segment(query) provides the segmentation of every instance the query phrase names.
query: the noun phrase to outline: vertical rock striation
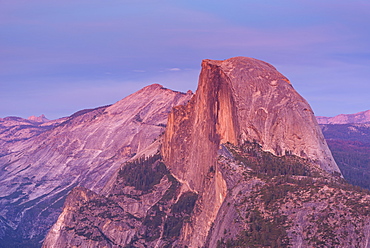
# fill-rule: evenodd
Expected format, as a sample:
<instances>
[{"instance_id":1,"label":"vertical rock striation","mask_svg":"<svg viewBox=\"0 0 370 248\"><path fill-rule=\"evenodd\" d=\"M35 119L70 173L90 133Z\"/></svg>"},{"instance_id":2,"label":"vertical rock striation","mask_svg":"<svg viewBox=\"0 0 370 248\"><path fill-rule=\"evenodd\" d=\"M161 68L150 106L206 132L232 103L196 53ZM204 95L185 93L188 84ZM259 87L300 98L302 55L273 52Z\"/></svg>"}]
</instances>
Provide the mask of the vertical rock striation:
<instances>
[{"instance_id":1,"label":"vertical rock striation","mask_svg":"<svg viewBox=\"0 0 370 248\"><path fill-rule=\"evenodd\" d=\"M238 146L246 141L254 141L260 144L264 150L278 156L289 155L296 155L316 162L320 167L328 172L340 172L333 158L309 105L293 88L288 79L281 74L270 64L255 59L243 57L235 57L224 61L210 60L203 60L197 91L191 100L187 105L175 107L170 114L163 142L162 151L165 163L180 182L187 184L193 190L200 193L200 197L197 203L199 211L195 213L192 220L193 224L184 230L182 238L185 245L196 247L203 244L226 194L226 184L219 170L217 163L217 153L221 144L229 142Z\"/></svg>"}]
</instances>

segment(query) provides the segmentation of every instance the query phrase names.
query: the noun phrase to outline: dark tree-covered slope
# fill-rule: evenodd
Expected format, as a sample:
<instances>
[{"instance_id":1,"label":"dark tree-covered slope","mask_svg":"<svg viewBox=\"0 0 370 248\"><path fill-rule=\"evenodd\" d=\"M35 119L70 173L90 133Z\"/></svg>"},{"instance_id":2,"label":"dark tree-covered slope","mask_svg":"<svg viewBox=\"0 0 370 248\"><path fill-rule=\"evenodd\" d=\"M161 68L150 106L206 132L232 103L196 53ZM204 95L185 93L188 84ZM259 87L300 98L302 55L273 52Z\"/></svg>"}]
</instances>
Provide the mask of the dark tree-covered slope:
<instances>
[{"instance_id":1,"label":"dark tree-covered slope","mask_svg":"<svg viewBox=\"0 0 370 248\"><path fill-rule=\"evenodd\" d=\"M321 127L330 149L344 177L349 182L355 185L368 189L370 189L370 124L353 123L355 124L320 124Z\"/></svg>"}]
</instances>

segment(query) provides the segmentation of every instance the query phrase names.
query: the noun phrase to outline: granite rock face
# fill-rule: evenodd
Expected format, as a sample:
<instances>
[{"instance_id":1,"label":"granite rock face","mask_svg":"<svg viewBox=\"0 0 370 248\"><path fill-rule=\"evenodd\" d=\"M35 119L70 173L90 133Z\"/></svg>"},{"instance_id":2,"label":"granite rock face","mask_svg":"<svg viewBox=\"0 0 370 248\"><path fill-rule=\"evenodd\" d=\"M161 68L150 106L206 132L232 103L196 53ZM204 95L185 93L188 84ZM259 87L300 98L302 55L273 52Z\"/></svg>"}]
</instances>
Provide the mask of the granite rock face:
<instances>
[{"instance_id":1,"label":"granite rock face","mask_svg":"<svg viewBox=\"0 0 370 248\"><path fill-rule=\"evenodd\" d=\"M112 105L89 110L80 111L69 117L56 122L37 123L33 121L21 119L11 120L14 124L4 124L7 120L2 119L2 141L7 146L1 151L0 164L0 244L10 244L14 241L25 242L36 243L43 239L47 231L57 219L66 196L70 190L77 186L82 186L99 193L121 164L148 148L164 130L167 122L167 115L174 106L183 104L190 99L192 93L186 94L166 89L159 85L151 85ZM14 121L28 123L29 127L21 126L16 128ZM9 139L18 135L20 139L14 140ZM152 150L157 150L158 146L152 145Z\"/></svg>"},{"instance_id":2,"label":"granite rock face","mask_svg":"<svg viewBox=\"0 0 370 248\"><path fill-rule=\"evenodd\" d=\"M146 158L142 158L129 162L122 166L114 178L112 186L105 194L97 194L81 187L75 188L68 196L62 213L48 234L43 244L44 248L53 247L178 247L177 241L184 223L188 221L193 210L197 197L196 193L185 189L168 171L161 158L160 154L157 153Z\"/></svg>"},{"instance_id":3,"label":"granite rock face","mask_svg":"<svg viewBox=\"0 0 370 248\"><path fill-rule=\"evenodd\" d=\"M256 142L261 145L263 150L277 156L294 155L313 161L328 173L340 172L333 158L309 105L293 88L288 79L281 74L270 64L252 58L236 57L224 61L208 60L203 61L200 75L198 88L194 96L187 105L175 107L170 115L163 142L162 151L165 163L176 178L193 190L200 193L197 205L200 210L193 215L192 224L188 226L182 237L184 245L192 247L202 246L214 221L227 193L226 181L217 166L217 153L221 144L228 142L235 145L240 145L246 142ZM214 172L214 176L209 176Z\"/></svg>"},{"instance_id":4,"label":"granite rock face","mask_svg":"<svg viewBox=\"0 0 370 248\"><path fill-rule=\"evenodd\" d=\"M209 157L213 157L220 143L226 143L241 144L245 141L255 141L262 145L263 149L279 156L290 154L313 160L317 160L322 168L330 172L339 171L333 159L311 109L307 102L295 91L289 81L272 66L262 61L250 58L236 57L224 61L204 60L202 64L202 71L200 75L198 90L189 104L175 108L170 115L163 146L163 154L167 162L175 174L181 174L184 169L196 176L205 172L189 170L180 164L192 164L196 168L203 155L203 151L212 151ZM171 149L175 144L183 146L183 149ZM197 189L201 187L198 181L191 186ZM191 154L189 158L179 153ZM188 178L195 178L192 174Z\"/></svg>"}]
</instances>

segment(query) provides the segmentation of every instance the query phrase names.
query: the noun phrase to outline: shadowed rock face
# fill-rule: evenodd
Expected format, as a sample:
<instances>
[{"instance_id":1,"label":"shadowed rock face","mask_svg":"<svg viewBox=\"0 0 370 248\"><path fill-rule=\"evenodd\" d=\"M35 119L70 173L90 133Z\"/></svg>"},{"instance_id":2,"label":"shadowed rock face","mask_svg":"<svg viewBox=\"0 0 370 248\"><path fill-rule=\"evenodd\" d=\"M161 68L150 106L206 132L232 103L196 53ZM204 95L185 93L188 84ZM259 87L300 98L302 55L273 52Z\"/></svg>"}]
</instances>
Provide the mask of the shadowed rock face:
<instances>
[{"instance_id":1,"label":"shadowed rock face","mask_svg":"<svg viewBox=\"0 0 370 248\"><path fill-rule=\"evenodd\" d=\"M68 118L55 127L30 126L31 130L29 135L25 136L22 142L7 142L6 148L2 153L0 159L0 244L16 240L31 239L40 241L57 218L61 210L65 197L72 188L80 185L99 193L103 187L123 162L146 149L163 132L167 122L167 115L174 106L187 102L192 94L186 94L166 89L159 85L151 85L110 106L89 110L80 111ZM10 128L4 131L11 132ZM154 149L159 149L155 145Z\"/></svg>"},{"instance_id":2,"label":"shadowed rock face","mask_svg":"<svg viewBox=\"0 0 370 248\"><path fill-rule=\"evenodd\" d=\"M226 194L226 183L222 176L217 169L217 154L220 144L229 142L238 146L246 141L255 141L262 145L262 149L278 156L287 155L295 155L314 161L323 169L329 172L340 172L329 150L311 109L307 102L295 91L289 81L272 66L262 61L250 58L236 57L224 61L208 60L203 61L198 88L194 96L187 105L175 107L170 115L163 142L162 151L166 165L179 181L188 184L190 188L200 193L198 204L202 206L201 210L193 216L193 226L187 228L188 232L184 232L183 238L186 244L196 247L202 245ZM217 175L209 180L209 172L215 170Z\"/></svg>"}]
</instances>

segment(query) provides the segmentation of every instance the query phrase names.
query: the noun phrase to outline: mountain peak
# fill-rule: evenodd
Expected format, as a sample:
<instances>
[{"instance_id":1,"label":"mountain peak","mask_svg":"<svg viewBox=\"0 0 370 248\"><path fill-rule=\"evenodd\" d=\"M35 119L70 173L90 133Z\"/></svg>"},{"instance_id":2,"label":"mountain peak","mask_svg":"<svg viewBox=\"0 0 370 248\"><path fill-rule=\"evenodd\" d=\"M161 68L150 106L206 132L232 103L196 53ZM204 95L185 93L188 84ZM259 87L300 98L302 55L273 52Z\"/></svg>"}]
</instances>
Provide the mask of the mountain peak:
<instances>
[{"instance_id":1,"label":"mountain peak","mask_svg":"<svg viewBox=\"0 0 370 248\"><path fill-rule=\"evenodd\" d=\"M225 60L203 60L198 87L193 100L187 107L191 109L195 123L204 123L202 127L195 128L200 131L199 137L208 132L212 132L211 136L215 138L215 143L223 143L230 142L234 144L238 144L248 141L257 141L264 150L279 156L291 154L314 160L318 160L323 168L328 171L339 171L329 150L309 104L294 90L288 79L268 63L253 58L243 57L235 57ZM173 114L180 113L177 109ZM169 134L174 130L168 129ZM178 117L173 116L174 120Z\"/></svg>"},{"instance_id":2,"label":"mountain peak","mask_svg":"<svg viewBox=\"0 0 370 248\"><path fill-rule=\"evenodd\" d=\"M174 106L186 103L191 96L187 94L164 89L161 85L156 84L147 87L131 95L112 105L79 111L69 117L62 120L61 124L52 125L53 121L43 125L34 121L44 120L45 116L37 117L30 117L31 121L13 117L0 120L0 190L1 194L0 208L2 212L0 223L0 247L11 247L3 243L8 237L10 232L15 242L24 239L40 239L55 220L64 200L64 196L75 186L83 186L96 192L100 192L121 164L142 152L146 154L156 153L159 148L157 139L166 126L168 113Z\"/></svg>"},{"instance_id":3,"label":"mountain peak","mask_svg":"<svg viewBox=\"0 0 370 248\"><path fill-rule=\"evenodd\" d=\"M237 57L222 61L216 60L203 60L197 91L188 104L176 107L170 113L162 147L162 152L165 163L176 178L195 192L208 192L201 196L204 201L206 211L198 214L194 219L193 230L181 237L190 247L201 247L218 211L227 194L226 180L217 170L217 159L220 148L225 144L242 145L248 142L258 143L265 152L269 152L279 157L286 155L293 155L313 161L325 171L340 173L309 105L292 87L289 80L268 63L255 59L243 57ZM209 173L215 171L215 175L211 181L208 177Z\"/></svg>"},{"instance_id":4,"label":"mountain peak","mask_svg":"<svg viewBox=\"0 0 370 248\"><path fill-rule=\"evenodd\" d=\"M203 60L202 65L205 66L208 64L210 65L219 66L223 72L230 76L234 78L241 72L248 72L243 74L244 76L255 77L261 79L269 79L264 82L269 82L271 86L276 86L279 81L280 80L284 81L290 84L289 80L277 71L275 67L268 63L254 58L246 57L238 56L240 57L235 57L224 60L213 60L207 59Z\"/></svg>"},{"instance_id":5,"label":"mountain peak","mask_svg":"<svg viewBox=\"0 0 370 248\"><path fill-rule=\"evenodd\" d=\"M34 116L32 116L28 117L28 120L35 122L41 123L45 123L49 121L50 120L46 118L44 114L42 114L42 115L38 117Z\"/></svg>"},{"instance_id":6,"label":"mountain peak","mask_svg":"<svg viewBox=\"0 0 370 248\"><path fill-rule=\"evenodd\" d=\"M154 83L156 84L152 84L147 86L142 89L143 90L153 90L162 89L166 89L160 84Z\"/></svg>"}]
</instances>

